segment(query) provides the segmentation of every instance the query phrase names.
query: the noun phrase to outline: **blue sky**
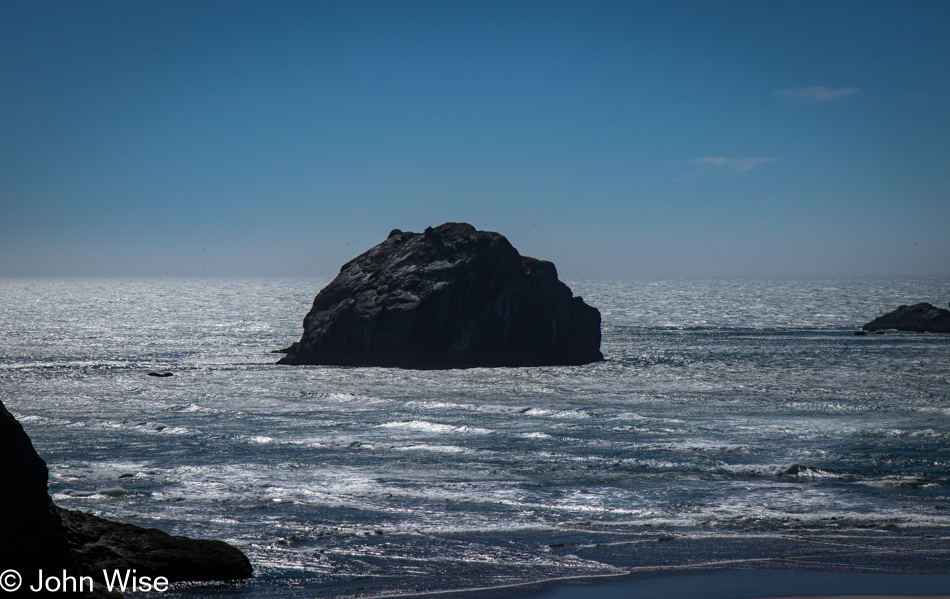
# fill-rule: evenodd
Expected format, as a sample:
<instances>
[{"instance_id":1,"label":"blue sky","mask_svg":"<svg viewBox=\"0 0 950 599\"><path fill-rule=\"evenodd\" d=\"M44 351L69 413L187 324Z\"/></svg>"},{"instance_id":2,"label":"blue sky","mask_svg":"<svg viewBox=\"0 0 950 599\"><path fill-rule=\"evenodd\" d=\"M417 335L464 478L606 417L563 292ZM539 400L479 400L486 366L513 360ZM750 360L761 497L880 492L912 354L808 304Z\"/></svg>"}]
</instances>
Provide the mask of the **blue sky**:
<instances>
[{"instance_id":1,"label":"blue sky","mask_svg":"<svg viewBox=\"0 0 950 599\"><path fill-rule=\"evenodd\" d=\"M568 278L593 277L950 275L950 46L945 31L950 15L948 2L408 2L105 2L5 1L0 8L0 276L333 275L342 263L384 239L390 229L418 230L447 221L464 221L505 234L523 254L552 260Z\"/></svg>"}]
</instances>

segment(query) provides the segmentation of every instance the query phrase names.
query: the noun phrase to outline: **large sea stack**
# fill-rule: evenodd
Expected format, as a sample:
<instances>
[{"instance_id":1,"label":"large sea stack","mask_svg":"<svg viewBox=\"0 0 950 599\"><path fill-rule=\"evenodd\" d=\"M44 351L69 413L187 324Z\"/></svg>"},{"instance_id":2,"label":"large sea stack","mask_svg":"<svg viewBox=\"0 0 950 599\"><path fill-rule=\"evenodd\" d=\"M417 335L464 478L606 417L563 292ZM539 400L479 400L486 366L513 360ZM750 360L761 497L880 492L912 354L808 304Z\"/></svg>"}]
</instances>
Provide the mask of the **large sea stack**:
<instances>
[{"instance_id":1,"label":"large sea stack","mask_svg":"<svg viewBox=\"0 0 950 599\"><path fill-rule=\"evenodd\" d=\"M34 584L39 570L59 576L63 570L73 577L90 576L101 585L104 581L101 570L136 570L138 576L165 577L171 582L244 579L252 576L252 565L240 550L221 541L192 539L169 535L162 531L109 521L90 514L62 509L53 503L47 491L48 470L45 462L37 453L22 426L0 401L0 539L0 569L14 568L23 576L24 584L20 594L26 594L27 585ZM98 587L95 592L68 596L113 597Z\"/></svg>"},{"instance_id":2,"label":"large sea stack","mask_svg":"<svg viewBox=\"0 0 950 599\"><path fill-rule=\"evenodd\" d=\"M862 327L864 331L894 330L918 332L950 333L950 310L939 308L928 303L919 303L911 306L901 305L895 310L873 320Z\"/></svg>"},{"instance_id":3,"label":"large sea stack","mask_svg":"<svg viewBox=\"0 0 950 599\"><path fill-rule=\"evenodd\" d=\"M280 364L387 366L411 368L445 368L491 366L573 365L600 361L600 311L586 304L558 279L553 263L523 256L499 233L480 231L466 223L449 223L417 233L393 230L386 240L342 266L339 275L316 296L311 311L305 316L302 339L285 349Z\"/></svg>"}]
</instances>

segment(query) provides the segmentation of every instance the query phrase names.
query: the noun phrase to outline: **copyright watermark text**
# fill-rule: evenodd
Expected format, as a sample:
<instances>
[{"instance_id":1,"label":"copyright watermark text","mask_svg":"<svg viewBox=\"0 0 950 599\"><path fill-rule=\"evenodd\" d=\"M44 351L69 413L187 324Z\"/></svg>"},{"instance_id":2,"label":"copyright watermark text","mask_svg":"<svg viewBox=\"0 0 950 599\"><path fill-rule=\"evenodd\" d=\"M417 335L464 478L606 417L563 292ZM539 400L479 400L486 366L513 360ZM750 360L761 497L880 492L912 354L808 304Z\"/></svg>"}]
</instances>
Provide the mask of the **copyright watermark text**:
<instances>
[{"instance_id":1,"label":"copyright watermark text","mask_svg":"<svg viewBox=\"0 0 950 599\"><path fill-rule=\"evenodd\" d=\"M169 589L169 580L165 577L138 576L135 569L129 570L102 570L102 580L108 591L131 592L147 592L151 591L164 592ZM94 581L91 576L75 576L68 574L66 570L62 570L61 574L45 575L41 568L37 573L35 583L29 585L24 589L36 593L43 592L62 593L93 592ZM0 573L0 590L11 593L20 590L23 585L23 577L17 570L8 569Z\"/></svg>"},{"instance_id":2,"label":"copyright watermark text","mask_svg":"<svg viewBox=\"0 0 950 599\"><path fill-rule=\"evenodd\" d=\"M14 592L18 590L22 584L22 578L17 570L9 569L0 574L0 589L7 592Z\"/></svg>"}]
</instances>

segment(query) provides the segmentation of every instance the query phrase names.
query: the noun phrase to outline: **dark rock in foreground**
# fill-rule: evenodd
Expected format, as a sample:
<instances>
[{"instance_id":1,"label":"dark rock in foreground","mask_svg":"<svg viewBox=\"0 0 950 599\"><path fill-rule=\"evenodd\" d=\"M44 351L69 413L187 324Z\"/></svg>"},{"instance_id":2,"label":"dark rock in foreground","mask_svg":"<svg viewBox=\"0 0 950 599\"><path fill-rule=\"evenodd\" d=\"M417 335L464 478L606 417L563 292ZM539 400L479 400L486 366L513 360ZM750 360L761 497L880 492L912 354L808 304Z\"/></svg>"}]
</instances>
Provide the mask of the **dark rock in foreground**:
<instances>
[{"instance_id":1,"label":"dark rock in foreground","mask_svg":"<svg viewBox=\"0 0 950 599\"><path fill-rule=\"evenodd\" d=\"M583 364L602 360L599 310L587 305L559 280L553 263L523 256L499 233L480 231L465 223L447 223L419 234L394 230L385 241L342 266L340 274L317 295L305 319L302 339L285 350L279 364L308 364L436 368Z\"/></svg>"},{"instance_id":2,"label":"dark rock in foreground","mask_svg":"<svg viewBox=\"0 0 950 599\"><path fill-rule=\"evenodd\" d=\"M78 564L72 555L58 511L48 494L47 487L48 470L46 464L35 451L29 438L18 421L0 402L0 570L14 569L20 573L25 581L34 580L39 569L49 572L65 571L75 574L80 570Z\"/></svg>"},{"instance_id":3,"label":"dark rock in foreground","mask_svg":"<svg viewBox=\"0 0 950 599\"><path fill-rule=\"evenodd\" d=\"M209 540L196 540L180 536L173 536L154 528L147 529L129 524L113 522L85 513L57 508L65 528L66 535L84 574L98 576L102 570L135 569L139 576L164 577L170 582L232 580L248 578L252 573L252 567L246 556L238 549L221 541Z\"/></svg>"},{"instance_id":4,"label":"dark rock in foreground","mask_svg":"<svg viewBox=\"0 0 950 599\"><path fill-rule=\"evenodd\" d=\"M927 303L919 303L911 306L902 305L895 310L873 320L863 326L863 330L869 331L892 330L919 332L950 333L950 310L939 308Z\"/></svg>"},{"instance_id":5,"label":"dark rock in foreground","mask_svg":"<svg viewBox=\"0 0 950 599\"><path fill-rule=\"evenodd\" d=\"M47 489L48 469L18 421L0 402L0 544L0 566L17 570L23 576L24 586L34 584L40 568L47 574L59 574L64 570L71 576L89 576L102 583L102 569L136 569L139 576L165 576L170 582L181 581L231 580L250 577L252 571L250 563L241 551L222 542L173 537L155 529L145 529L133 525L111 522L88 514L61 509L53 504ZM108 596L103 589L98 588L91 596Z\"/></svg>"}]
</instances>

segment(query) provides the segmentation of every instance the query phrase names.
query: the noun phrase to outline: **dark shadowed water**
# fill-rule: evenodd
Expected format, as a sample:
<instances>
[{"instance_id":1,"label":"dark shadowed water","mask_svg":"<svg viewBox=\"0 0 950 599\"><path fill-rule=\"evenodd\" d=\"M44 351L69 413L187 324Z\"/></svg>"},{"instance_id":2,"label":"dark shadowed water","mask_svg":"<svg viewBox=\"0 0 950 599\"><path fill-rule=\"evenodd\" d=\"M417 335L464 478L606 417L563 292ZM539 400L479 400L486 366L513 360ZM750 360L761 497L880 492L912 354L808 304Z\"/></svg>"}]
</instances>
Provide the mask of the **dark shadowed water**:
<instances>
[{"instance_id":1,"label":"dark shadowed water","mask_svg":"<svg viewBox=\"0 0 950 599\"><path fill-rule=\"evenodd\" d=\"M239 585L184 586L164 596L314 597L499 587L547 580L737 567L744 568L947 574L950 565L950 335L918 334L852 335L861 324L904 303L947 304L950 279L574 281L571 287L604 315L604 363L577 367L419 371L374 368L278 367L270 350L291 344L322 281L299 279L0 280L0 398L21 421L51 469L50 490L57 504L188 536L221 538L244 549L257 569L254 579ZM174 378L147 377L150 370L173 370Z\"/></svg>"}]
</instances>

